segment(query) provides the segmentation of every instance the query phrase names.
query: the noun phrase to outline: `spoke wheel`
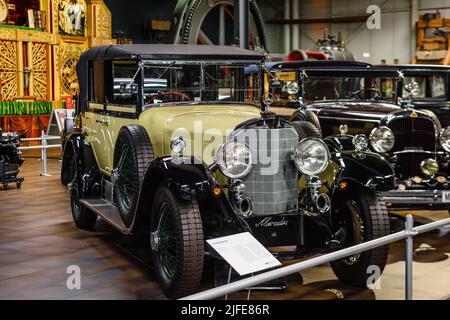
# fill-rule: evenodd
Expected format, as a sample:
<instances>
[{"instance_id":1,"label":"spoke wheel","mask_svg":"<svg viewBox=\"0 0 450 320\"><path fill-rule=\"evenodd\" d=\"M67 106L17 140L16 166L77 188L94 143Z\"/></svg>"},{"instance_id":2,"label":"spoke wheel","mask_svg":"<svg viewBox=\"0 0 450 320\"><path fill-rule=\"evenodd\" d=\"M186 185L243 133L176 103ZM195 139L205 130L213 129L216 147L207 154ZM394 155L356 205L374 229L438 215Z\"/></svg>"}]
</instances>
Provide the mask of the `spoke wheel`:
<instances>
[{"instance_id":1,"label":"spoke wheel","mask_svg":"<svg viewBox=\"0 0 450 320\"><path fill-rule=\"evenodd\" d=\"M131 154L127 145L124 145L122 148L121 155L119 161L117 173L118 173L118 189L121 194L120 198L123 206L126 210L130 210L132 202L133 195L135 191L133 185L133 170L132 163Z\"/></svg>"},{"instance_id":2,"label":"spoke wheel","mask_svg":"<svg viewBox=\"0 0 450 320\"><path fill-rule=\"evenodd\" d=\"M342 234L341 241L344 246L349 247L367 241L382 237L390 234L390 223L387 208L381 197L378 193L368 190L364 191L358 190L354 192L342 192L335 195L333 199L333 205L332 219L336 230L340 230ZM384 246L359 253L330 263L335 274L341 281L354 286L367 286L367 280L372 275L367 269L372 266L377 266L382 273L387 261L389 246Z\"/></svg>"},{"instance_id":3,"label":"spoke wheel","mask_svg":"<svg viewBox=\"0 0 450 320\"><path fill-rule=\"evenodd\" d=\"M157 249L159 253L163 271L165 276L170 280L174 277L176 272L178 263L176 253L176 232L174 222L168 211L169 210L168 203L164 203L160 211L160 218L156 232L159 238L158 247Z\"/></svg>"},{"instance_id":4,"label":"spoke wheel","mask_svg":"<svg viewBox=\"0 0 450 320\"><path fill-rule=\"evenodd\" d=\"M155 269L162 288L166 295L171 298L177 298L185 296L195 291L199 286L203 271L204 253L203 227L200 212L197 204L195 200L188 201L177 199L173 193L165 186L161 184L156 193L152 208L150 235L150 241Z\"/></svg>"},{"instance_id":5,"label":"spoke wheel","mask_svg":"<svg viewBox=\"0 0 450 320\"><path fill-rule=\"evenodd\" d=\"M364 223L361 217L360 209L354 201L350 200L345 202L345 206L341 209L345 212L346 219L344 223L345 224L346 236L347 239L346 244L348 246L359 244L365 241L364 238ZM360 253L348 257L341 260L348 265L352 265L358 262L361 255Z\"/></svg>"},{"instance_id":6,"label":"spoke wheel","mask_svg":"<svg viewBox=\"0 0 450 320\"><path fill-rule=\"evenodd\" d=\"M74 175L71 182L68 186L70 191L70 199L72 216L75 223L79 228L89 230L93 230L97 219L97 215L85 207L80 204L80 190L78 182L80 178L75 165L74 170Z\"/></svg>"},{"instance_id":7,"label":"spoke wheel","mask_svg":"<svg viewBox=\"0 0 450 320\"><path fill-rule=\"evenodd\" d=\"M121 128L119 132L115 147L114 158L114 169L112 174L114 179L114 201L118 209L122 219L126 227L131 227L137 210L139 198L139 193L146 170L153 156L153 149L148 135L146 131L142 126L134 125L129 125Z\"/></svg>"}]
</instances>

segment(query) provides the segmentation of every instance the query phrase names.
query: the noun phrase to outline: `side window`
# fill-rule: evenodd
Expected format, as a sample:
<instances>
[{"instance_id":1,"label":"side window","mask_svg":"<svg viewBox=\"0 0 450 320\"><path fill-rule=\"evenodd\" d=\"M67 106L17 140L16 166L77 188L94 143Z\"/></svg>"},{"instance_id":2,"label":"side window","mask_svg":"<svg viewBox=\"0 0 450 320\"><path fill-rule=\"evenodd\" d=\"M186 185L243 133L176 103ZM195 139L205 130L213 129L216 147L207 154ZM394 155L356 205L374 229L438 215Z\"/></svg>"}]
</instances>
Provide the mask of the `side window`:
<instances>
[{"instance_id":1,"label":"side window","mask_svg":"<svg viewBox=\"0 0 450 320\"><path fill-rule=\"evenodd\" d=\"M105 103L105 78L104 65L104 61L89 61L89 80L88 101L91 102L101 104Z\"/></svg>"},{"instance_id":2,"label":"side window","mask_svg":"<svg viewBox=\"0 0 450 320\"><path fill-rule=\"evenodd\" d=\"M446 89L445 85L446 85L444 76L440 75L435 75L430 77L430 88L431 98L445 98L446 96Z\"/></svg>"},{"instance_id":3,"label":"side window","mask_svg":"<svg viewBox=\"0 0 450 320\"><path fill-rule=\"evenodd\" d=\"M113 84L113 91L112 103L121 105L130 106L134 107L138 102L138 86L140 78L140 74L139 69L136 63L124 62L113 62L112 66Z\"/></svg>"}]
</instances>

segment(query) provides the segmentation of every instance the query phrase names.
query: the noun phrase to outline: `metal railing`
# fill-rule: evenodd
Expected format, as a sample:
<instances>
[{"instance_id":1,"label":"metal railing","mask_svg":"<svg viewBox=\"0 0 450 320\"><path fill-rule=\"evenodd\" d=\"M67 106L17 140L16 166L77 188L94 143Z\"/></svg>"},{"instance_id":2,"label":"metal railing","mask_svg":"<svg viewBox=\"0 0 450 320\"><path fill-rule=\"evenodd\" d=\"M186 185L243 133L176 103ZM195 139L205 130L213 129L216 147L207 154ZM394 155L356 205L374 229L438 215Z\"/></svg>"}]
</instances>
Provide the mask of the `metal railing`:
<instances>
[{"instance_id":1,"label":"metal railing","mask_svg":"<svg viewBox=\"0 0 450 320\"><path fill-rule=\"evenodd\" d=\"M413 238L418 235L424 233L449 225L450 225L450 218L445 219L420 226L414 227L414 223L412 215L406 215L405 230L337 251L316 257L307 260L283 267L240 280L215 288L208 290L182 298L181 300L203 300L214 299L270 281L295 273L356 254L392 243L401 240L406 239L405 287L405 300L412 300L413 248Z\"/></svg>"},{"instance_id":2,"label":"metal railing","mask_svg":"<svg viewBox=\"0 0 450 320\"><path fill-rule=\"evenodd\" d=\"M21 143L23 141L41 141L41 145L35 146L28 146L20 147L17 149L21 151L26 150L41 150L41 154L42 168L41 176L51 176L51 175L47 173L47 149L54 148L61 148L61 144L48 144L48 140L60 140L60 136L56 136L46 135L42 130L41 137L31 138L26 138L20 139Z\"/></svg>"}]
</instances>

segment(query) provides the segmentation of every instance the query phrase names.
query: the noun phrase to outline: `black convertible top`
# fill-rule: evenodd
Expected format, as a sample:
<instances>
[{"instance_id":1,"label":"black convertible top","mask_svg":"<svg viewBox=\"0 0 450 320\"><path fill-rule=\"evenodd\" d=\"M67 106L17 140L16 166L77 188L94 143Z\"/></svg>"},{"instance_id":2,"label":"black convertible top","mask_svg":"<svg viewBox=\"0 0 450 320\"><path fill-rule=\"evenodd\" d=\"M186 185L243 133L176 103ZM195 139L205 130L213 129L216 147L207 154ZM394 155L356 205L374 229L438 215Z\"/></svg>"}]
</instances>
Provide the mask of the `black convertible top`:
<instances>
[{"instance_id":1,"label":"black convertible top","mask_svg":"<svg viewBox=\"0 0 450 320\"><path fill-rule=\"evenodd\" d=\"M381 76L398 77L400 71L398 67L382 65L375 66L367 63L355 61L330 60L326 61L304 61L282 62L275 62L266 64L270 72L304 70L308 75L351 76L377 75Z\"/></svg>"},{"instance_id":2,"label":"black convertible top","mask_svg":"<svg viewBox=\"0 0 450 320\"><path fill-rule=\"evenodd\" d=\"M253 51L230 46L198 45L168 44L134 44L130 45L119 45L97 46L90 49L82 54L79 61L82 63L86 60L138 59L164 60L207 59L215 59L248 60L253 61L262 60L264 56Z\"/></svg>"},{"instance_id":3,"label":"black convertible top","mask_svg":"<svg viewBox=\"0 0 450 320\"><path fill-rule=\"evenodd\" d=\"M228 46L200 45L166 44L134 44L130 45L118 45L96 46L83 53L80 57L76 67L80 90L80 98L79 102L82 110L86 109L88 81L88 62L94 60L160 60L165 61L184 60L199 61L203 60L234 61L247 61L256 63L264 58L264 55L249 50Z\"/></svg>"}]
</instances>

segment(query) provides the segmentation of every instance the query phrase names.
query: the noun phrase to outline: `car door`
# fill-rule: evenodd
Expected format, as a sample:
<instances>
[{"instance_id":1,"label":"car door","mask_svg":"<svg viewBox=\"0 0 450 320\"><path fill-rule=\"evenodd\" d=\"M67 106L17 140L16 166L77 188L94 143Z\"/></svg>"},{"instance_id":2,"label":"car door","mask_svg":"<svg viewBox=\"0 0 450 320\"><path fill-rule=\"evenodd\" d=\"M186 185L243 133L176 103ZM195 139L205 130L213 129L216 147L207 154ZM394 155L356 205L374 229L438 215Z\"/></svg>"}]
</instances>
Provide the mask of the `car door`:
<instances>
[{"instance_id":1,"label":"car door","mask_svg":"<svg viewBox=\"0 0 450 320\"><path fill-rule=\"evenodd\" d=\"M83 130L87 140L91 145L100 170L104 174L110 174L111 169L108 163L107 152L108 147L106 143L107 139L107 118L105 112L105 104L106 100L105 89L105 77L104 60L99 60L97 61L89 61L88 68L88 98L87 109L84 113L82 120L83 126Z\"/></svg>"},{"instance_id":2,"label":"car door","mask_svg":"<svg viewBox=\"0 0 450 320\"><path fill-rule=\"evenodd\" d=\"M110 66L112 75L111 88L108 101L105 105L105 143L106 141L105 157L107 158L105 162L108 168L114 168L114 154L115 144L120 130L123 126L137 124L137 118L138 110L137 110L139 95L138 91L139 79L139 69L136 61L113 61Z\"/></svg>"}]
</instances>

